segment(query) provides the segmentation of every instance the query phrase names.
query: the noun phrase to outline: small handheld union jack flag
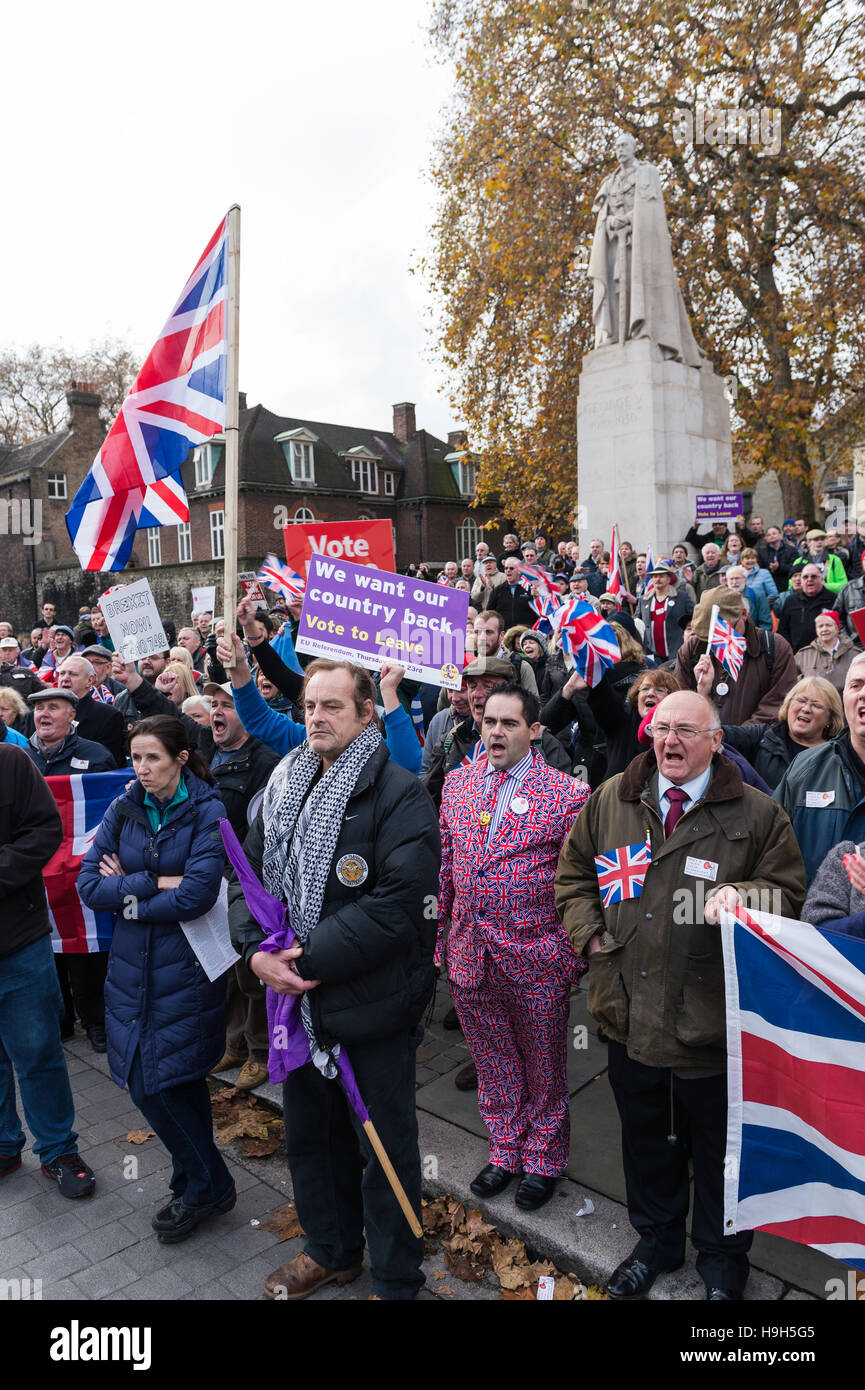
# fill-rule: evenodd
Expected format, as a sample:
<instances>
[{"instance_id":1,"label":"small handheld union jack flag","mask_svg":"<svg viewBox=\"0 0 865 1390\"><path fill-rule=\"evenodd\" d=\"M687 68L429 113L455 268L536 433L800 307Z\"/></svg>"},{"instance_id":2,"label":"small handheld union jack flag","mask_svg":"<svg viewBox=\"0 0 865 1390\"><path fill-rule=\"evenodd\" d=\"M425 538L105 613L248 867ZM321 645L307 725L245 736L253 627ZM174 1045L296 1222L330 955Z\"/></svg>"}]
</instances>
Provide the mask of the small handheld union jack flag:
<instances>
[{"instance_id":1,"label":"small handheld union jack flag","mask_svg":"<svg viewBox=\"0 0 865 1390\"><path fill-rule=\"evenodd\" d=\"M708 650L726 669L734 681L738 679L746 649L746 638L744 634L740 634L722 617L718 606L713 604L707 641Z\"/></svg>"},{"instance_id":2,"label":"small handheld union jack flag","mask_svg":"<svg viewBox=\"0 0 865 1390\"><path fill-rule=\"evenodd\" d=\"M260 583L292 600L302 600L305 592L305 581L293 569L273 555L267 555L256 577Z\"/></svg>"},{"instance_id":3,"label":"small handheld union jack flag","mask_svg":"<svg viewBox=\"0 0 865 1390\"><path fill-rule=\"evenodd\" d=\"M617 848L594 857L603 908L627 899L633 899L641 896L646 873L651 863L651 844L648 837L645 842Z\"/></svg>"},{"instance_id":4,"label":"small handheld union jack flag","mask_svg":"<svg viewBox=\"0 0 865 1390\"><path fill-rule=\"evenodd\" d=\"M574 596L563 603L551 617L552 625L560 631L562 650L567 654L573 655L576 669L591 688L597 685L602 678L604 670L609 668L622 658L617 640L611 627L586 601Z\"/></svg>"},{"instance_id":5,"label":"small handheld union jack flag","mask_svg":"<svg viewBox=\"0 0 865 1390\"><path fill-rule=\"evenodd\" d=\"M533 587L537 587L539 591L539 597L546 597L553 601L560 599L560 594L549 573L537 566L533 566L521 563L519 569L519 583L521 587L528 591Z\"/></svg>"},{"instance_id":6,"label":"small handheld union jack flag","mask_svg":"<svg viewBox=\"0 0 865 1390\"><path fill-rule=\"evenodd\" d=\"M617 527L614 523L612 534L609 569L607 588L607 592L616 595L619 607L621 604L622 578L619 561Z\"/></svg>"}]
</instances>

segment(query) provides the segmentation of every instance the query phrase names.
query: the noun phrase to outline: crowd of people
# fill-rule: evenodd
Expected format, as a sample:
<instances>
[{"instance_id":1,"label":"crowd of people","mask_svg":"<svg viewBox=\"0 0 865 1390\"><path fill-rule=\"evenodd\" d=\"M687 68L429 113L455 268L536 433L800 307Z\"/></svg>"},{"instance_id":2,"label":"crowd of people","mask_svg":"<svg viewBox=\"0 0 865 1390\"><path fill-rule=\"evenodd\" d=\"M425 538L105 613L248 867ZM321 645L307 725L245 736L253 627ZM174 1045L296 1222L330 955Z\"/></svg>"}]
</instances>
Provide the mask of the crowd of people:
<instances>
[{"instance_id":1,"label":"crowd of people","mask_svg":"<svg viewBox=\"0 0 865 1390\"><path fill-rule=\"evenodd\" d=\"M620 542L618 592L600 539L582 559L578 542L506 536L497 556L481 541L475 558L407 571L470 593L461 688L420 685L389 661L374 675L343 661L301 658L294 652L302 601L238 606L235 630L201 612L182 627L164 618L167 648L133 663L120 659L98 607L82 609L73 623L49 601L27 634L0 622L0 876L7 906L0 938L0 1179L19 1169L25 1138L15 1107L14 1072L43 1171L67 1197L91 1196L96 1180L79 1150L62 1044L79 1024L173 1158L169 1197L152 1222L161 1243L176 1243L236 1203L232 1176L214 1143L207 1075L240 1069L235 1085L250 1091L278 1073L283 1080L287 1160L307 1248L266 1280L269 1296L300 1299L327 1282L349 1283L369 1246L374 1299L413 1299L422 1284L422 1242L412 1232L336 1081L339 1048L349 1048L357 1082L412 1207L419 1209L421 1182L414 1103L415 1055L437 972L453 1003L444 1026L462 1030L472 1058L454 1084L474 1090L490 1136L489 1162L471 1184L479 1199L494 1198L516 1180L515 1205L530 1212L547 1203L569 1160L566 1030L572 990L587 975L589 1008L609 1049L609 1076L621 1119L629 1217L640 1241L607 1282L612 1298L637 1297L684 1258L690 1162L696 1187L691 1237L710 1300L740 1299L748 1274L749 1233L725 1237L721 1218L726 1110L724 999L718 915L755 893L772 892L781 914L865 936L865 872L856 847L865 839L865 655L853 615L865 606L865 523L847 538L798 518L765 529L757 516L689 532L667 557ZM76 886L85 908L115 915L111 950L53 955L42 871L62 841L61 819L45 777L129 771L83 859ZM526 571L541 569L564 597L579 595L610 623L621 657L590 687L538 616ZM287 948L268 934L225 855L218 822L227 819L263 887L287 905L296 943ZM225 889L236 965L210 982L179 925L211 911ZM295 999L309 1060L288 1070L269 1011ZM737 679L707 647L714 608L745 641ZM685 927L673 923L673 893L696 886L695 861L712 869Z\"/></svg>"}]
</instances>

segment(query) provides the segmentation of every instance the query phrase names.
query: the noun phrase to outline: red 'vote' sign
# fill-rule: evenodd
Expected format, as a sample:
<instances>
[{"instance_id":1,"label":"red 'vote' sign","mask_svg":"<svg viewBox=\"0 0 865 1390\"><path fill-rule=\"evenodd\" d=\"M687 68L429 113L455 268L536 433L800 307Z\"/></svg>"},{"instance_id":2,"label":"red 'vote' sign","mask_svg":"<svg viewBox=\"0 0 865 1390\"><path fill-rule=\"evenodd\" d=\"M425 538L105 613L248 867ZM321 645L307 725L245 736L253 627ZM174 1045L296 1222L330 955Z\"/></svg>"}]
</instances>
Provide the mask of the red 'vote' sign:
<instances>
[{"instance_id":1,"label":"red 'vote' sign","mask_svg":"<svg viewBox=\"0 0 865 1390\"><path fill-rule=\"evenodd\" d=\"M353 563L391 572L395 572L395 558L391 523L387 520L359 520L346 522L303 523L284 526L283 531L287 563L306 579L310 556L319 554L331 559L347 560Z\"/></svg>"}]
</instances>

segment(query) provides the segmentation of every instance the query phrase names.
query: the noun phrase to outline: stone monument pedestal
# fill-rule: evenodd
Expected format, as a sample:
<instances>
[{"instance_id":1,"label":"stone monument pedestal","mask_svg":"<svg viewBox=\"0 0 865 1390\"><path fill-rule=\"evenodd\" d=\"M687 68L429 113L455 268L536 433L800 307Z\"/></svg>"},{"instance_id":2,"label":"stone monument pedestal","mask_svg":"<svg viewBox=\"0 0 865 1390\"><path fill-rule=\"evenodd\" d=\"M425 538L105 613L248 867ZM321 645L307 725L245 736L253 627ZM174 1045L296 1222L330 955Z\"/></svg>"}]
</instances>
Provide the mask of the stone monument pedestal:
<instances>
[{"instance_id":1,"label":"stone monument pedestal","mask_svg":"<svg viewBox=\"0 0 865 1390\"><path fill-rule=\"evenodd\" d=\"M696 493L733 491L730 414L721 379L706 365L698 369L665 358L658 346L645 338L590 351L583 359L578 405L578 519L581 556L588 555L590 538L599 537L608 548L615 522L620 539L643 551L650 542L656 558L669 554L694 523ZM710 530L710 523L700 523L700 529Z\"/></svg>"}]
</instances>

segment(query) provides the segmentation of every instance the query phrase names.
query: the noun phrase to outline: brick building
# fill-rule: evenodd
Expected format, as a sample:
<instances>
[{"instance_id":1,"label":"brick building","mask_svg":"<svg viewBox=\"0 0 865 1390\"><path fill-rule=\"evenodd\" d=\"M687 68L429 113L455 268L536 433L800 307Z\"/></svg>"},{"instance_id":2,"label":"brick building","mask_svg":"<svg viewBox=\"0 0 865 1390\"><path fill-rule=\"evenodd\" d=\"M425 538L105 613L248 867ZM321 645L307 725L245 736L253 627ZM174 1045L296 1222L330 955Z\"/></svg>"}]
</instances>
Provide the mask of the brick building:
<instances>
[{"instance_id":1,"label":"brick building","mask_svg":"<svg viewBox=\"0 0 865 1390\"><path fill-rule=\"evenodd\" d=\"M256 569L268 551L283 556L282 524L367 518L391 520L399 569L421 558L434 565L472 555L481 537L499 549L500 530L486 525L491 509L473 508L476 465L461 452L465 436L455 431L444 441L417 427L413 403L394 405L391 431L280 417L260 405L248 408L242 392L240 418L238 550L240 571ZM41 540L0 532L0 615L24 633L46 598L55 601L60 619L74 622L80 605L93 602L112 579L83 572L69 542L64 515L104 438L99 396L75 383L67 394L70 413L68 427L44 440L0 450L0 528L4 509L14 522L16 501L23 521L28 499L41 508ZM162 615L186 622L192 587L216 582L219 606L224 548L224 438L219 436L192 452L181 472L191 511L186 525L141 530L126 569L148 577Z\"/></svg>"}]
</instances>

